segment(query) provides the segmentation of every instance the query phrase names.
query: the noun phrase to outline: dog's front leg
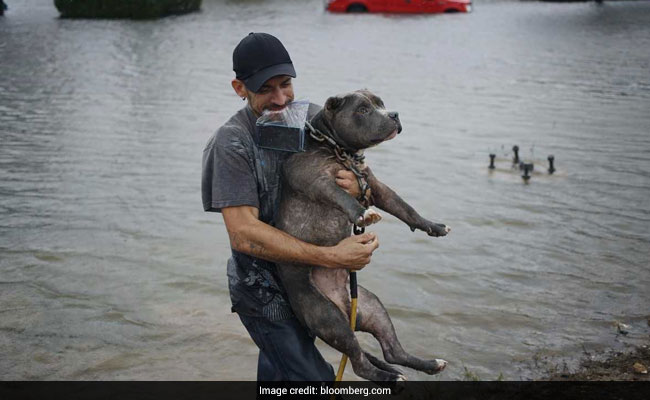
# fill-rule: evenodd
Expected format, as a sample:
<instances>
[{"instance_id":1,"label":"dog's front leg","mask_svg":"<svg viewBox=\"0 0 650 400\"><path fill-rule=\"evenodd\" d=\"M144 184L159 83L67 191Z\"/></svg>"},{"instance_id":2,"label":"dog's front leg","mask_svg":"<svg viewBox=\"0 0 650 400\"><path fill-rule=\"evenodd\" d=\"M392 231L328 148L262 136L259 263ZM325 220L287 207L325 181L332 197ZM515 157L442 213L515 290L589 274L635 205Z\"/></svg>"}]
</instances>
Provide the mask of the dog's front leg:
<instances>
[{"instance_id":1,"label":"dog's front leg","mask_svg":"<svg viewBox=\"0 0 650 400\"><path fill-rule=\"evenodd\" d=\"M336 168L329 168L324 170L305 165L299 162L294 162L300 157L293 157L290 161L286 163L283 170L285 177L285 181L291 186L292 190L299 192L306 196L312 201L331 204L346 214L350 222L359 226L366 226L378 222L381 218L380 214L375 211L365 208L355 199L336 184L335 178L337 170ZM319 171L315 176L313 171Z\"/></svg>"},{"instance_id":2,"label":"dog's front leg","mask_svg":"<svg viewBox=\"0 0 650 400\"><path fill-rule=\"evenodd\" d=\"M376 178L368 166L365 171L369 175L367 180L372 192L371 201L375 206L395 216L407 224L413 232L416 229L422 230L430 236L445 236L451 229L446 225L429 221L421 216L395 192Z\"/></svg>"}]
</instances>

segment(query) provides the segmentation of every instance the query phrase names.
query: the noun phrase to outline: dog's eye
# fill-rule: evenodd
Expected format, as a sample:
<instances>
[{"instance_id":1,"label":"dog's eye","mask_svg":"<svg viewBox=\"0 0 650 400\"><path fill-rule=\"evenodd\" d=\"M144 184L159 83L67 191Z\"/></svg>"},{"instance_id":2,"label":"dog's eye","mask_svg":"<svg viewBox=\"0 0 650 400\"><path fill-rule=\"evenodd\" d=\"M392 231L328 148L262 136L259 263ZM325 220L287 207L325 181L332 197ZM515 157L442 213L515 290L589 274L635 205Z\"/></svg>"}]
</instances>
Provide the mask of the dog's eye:
<instances>
[{"instance_id":1,"label":"dog's eye","mask_svg":"<svg viewBox=\"0 0 650 400\"><path fill-rule=\"evenodd\" d=\"M369 111L368 107L362 106L357 109L357 112L361 114L367 114Z\"/></svg>"}]
</instances>

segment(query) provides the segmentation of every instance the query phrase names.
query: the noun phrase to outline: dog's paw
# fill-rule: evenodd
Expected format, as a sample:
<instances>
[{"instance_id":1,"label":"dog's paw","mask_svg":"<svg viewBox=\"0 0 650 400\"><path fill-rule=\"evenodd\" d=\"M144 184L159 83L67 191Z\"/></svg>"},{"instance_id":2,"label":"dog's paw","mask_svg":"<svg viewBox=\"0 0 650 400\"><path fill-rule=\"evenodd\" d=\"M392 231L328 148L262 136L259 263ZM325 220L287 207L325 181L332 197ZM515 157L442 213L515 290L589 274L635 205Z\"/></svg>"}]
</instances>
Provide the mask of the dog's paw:
<instances>
[{"instance_id":1,"label":"dog's paw","mask_svg":"<svg viewBox=\"0 0 650 400\"><path fill-rule=\"evenodd\" d=\"M360 227L365 227L378 222L382 219L381 215L377 212L371 209L367 209L363 214L363 215L358 218L356 225Z\"/></svg>"},{"instance_id":2,"label":"dog's paw","mask_svg":"<svg viewBox=\"0 0 650 400\"><path fill-rule=\"evenodd\" d=\"M426 225L422 230L426 232L429 236L438 237L446 236L451 230L451 228L444 224L435 223L427 221Z\"/></svg>"},{"instance_id":3,"label":"dog's paw","mask_svg":"<svg viewBox=\"0 0 650 400\"><path fill-rule=\"evenodd\" d=\"M431 369L425 371L427 374L432 375L442 372L446 367L448 364L448 362L442 359L435 359L430 361L433 364Z\"/></svg>"}]
</instances>

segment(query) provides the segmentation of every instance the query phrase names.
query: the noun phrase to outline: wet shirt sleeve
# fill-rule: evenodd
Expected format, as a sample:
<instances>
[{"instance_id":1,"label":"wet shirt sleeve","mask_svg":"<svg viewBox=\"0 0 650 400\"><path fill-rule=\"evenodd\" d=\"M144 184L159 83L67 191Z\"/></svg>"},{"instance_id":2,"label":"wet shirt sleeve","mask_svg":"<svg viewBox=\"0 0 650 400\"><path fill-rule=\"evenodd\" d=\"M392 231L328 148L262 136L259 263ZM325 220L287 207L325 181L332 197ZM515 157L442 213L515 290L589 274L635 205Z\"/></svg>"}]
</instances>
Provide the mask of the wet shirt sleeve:
<instances>
[{"instance_id":1,"label":"wet shirt sleeve","mask_svg":"<svg viewBox=\"0 0 650 400\"><path fill-rule=\"evenodd\" d=\"M204 211L220 212L225 207L248 205L259 208L259 204L252 151L252 139L248 138L246 133L232 127L223 126L208 143L203 153L202 174L202 196Z\"/></svg>"}]
</instances>

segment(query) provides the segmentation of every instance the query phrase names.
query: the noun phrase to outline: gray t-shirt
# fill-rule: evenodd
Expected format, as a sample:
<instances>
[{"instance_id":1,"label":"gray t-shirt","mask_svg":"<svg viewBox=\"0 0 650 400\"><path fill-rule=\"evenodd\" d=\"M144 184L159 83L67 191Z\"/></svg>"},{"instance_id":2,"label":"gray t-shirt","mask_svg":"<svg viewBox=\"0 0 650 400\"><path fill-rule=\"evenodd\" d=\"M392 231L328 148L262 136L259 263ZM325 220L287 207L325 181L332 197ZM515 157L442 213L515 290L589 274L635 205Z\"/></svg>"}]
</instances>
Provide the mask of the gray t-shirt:
<instances>
[{"instance_id":1,"label":"gray t-shirt","mask_svg":"<svg viewBox=\"0 0 650 400\"><path fill-rule=\"evenodd\" d=\"M250 107L246 106L229 119L209 140L203 152L202 187L203 206L205 211L220 212L222 208L246 205L259 208L259 220L275 227L275 218L279 204L282 164L291 153L260 148L254 142L255 123L257 119ZM232 248L232 256L228 261L227 271L233 312L237 312L243 315L263 317L273 320L287 319L293 315L288 302L285 291L277 277L275 264L237 251ZM308 118L312 118L321 107L310 103Z\"/></svg>"}]
</instances>

